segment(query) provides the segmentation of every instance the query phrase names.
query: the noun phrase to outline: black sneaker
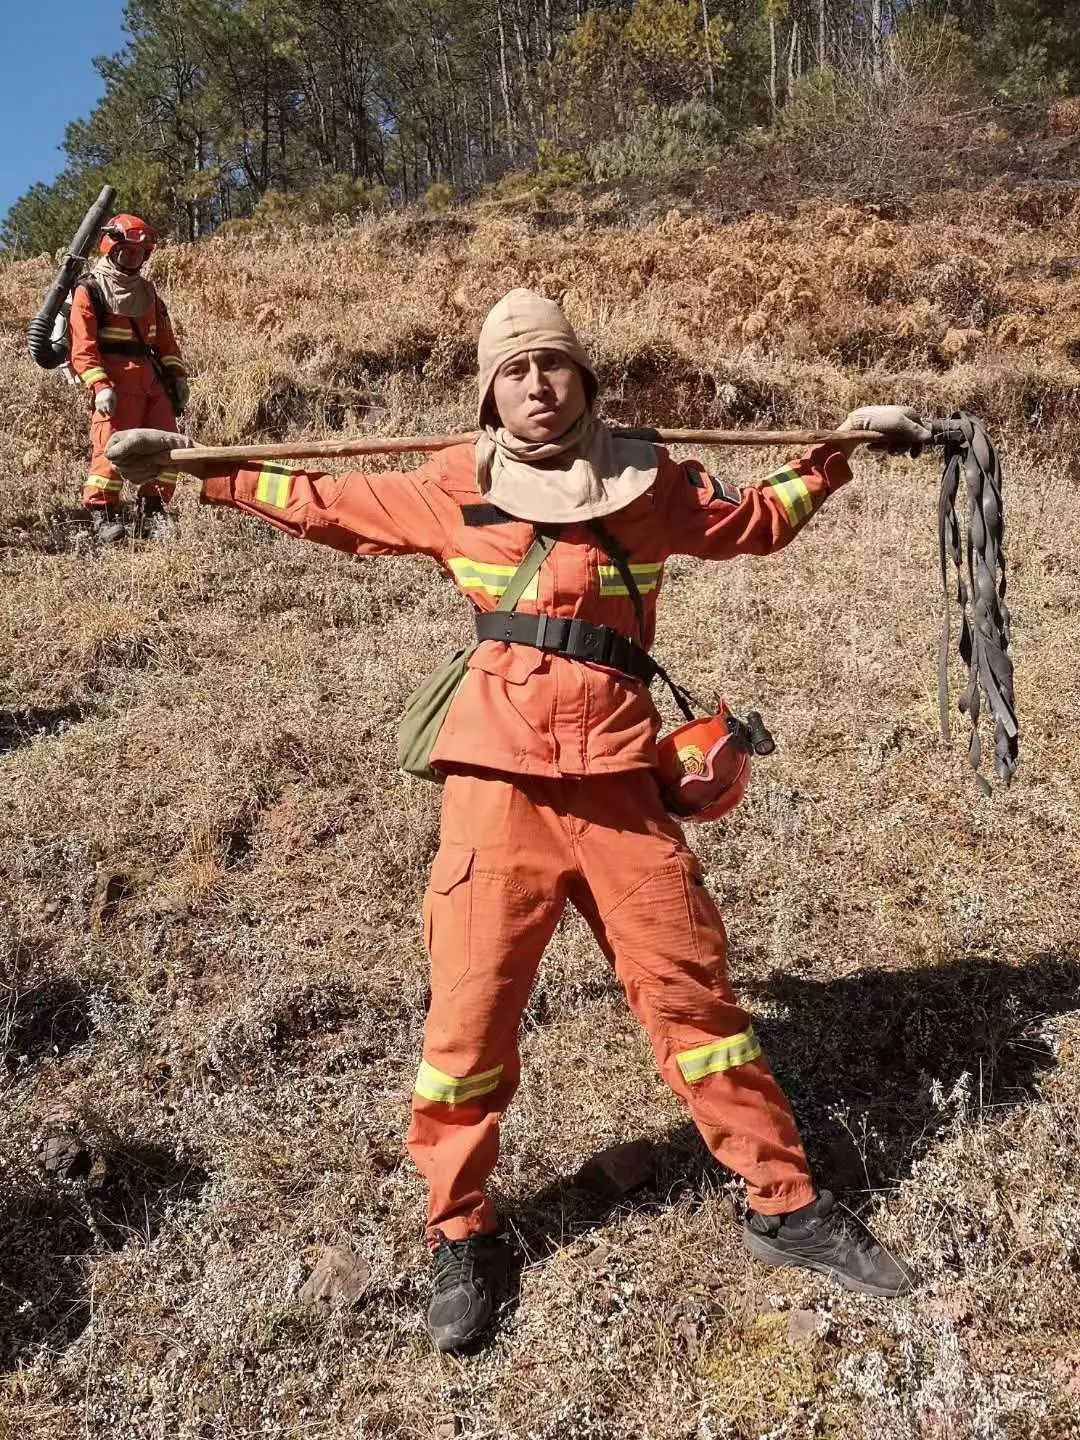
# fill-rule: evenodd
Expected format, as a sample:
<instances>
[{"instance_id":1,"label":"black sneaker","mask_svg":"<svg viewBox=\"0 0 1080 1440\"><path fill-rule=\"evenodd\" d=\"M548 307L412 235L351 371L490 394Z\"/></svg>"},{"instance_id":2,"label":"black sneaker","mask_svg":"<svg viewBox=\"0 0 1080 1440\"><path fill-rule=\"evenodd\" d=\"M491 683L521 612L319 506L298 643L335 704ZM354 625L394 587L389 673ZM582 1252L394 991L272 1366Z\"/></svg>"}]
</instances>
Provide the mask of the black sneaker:
<instances>
[{"instance_id":1,"label":"black sneaker","mask_svg":"<svg viewBox=\"0 0 1080 1440\"><path fill-rule=\"evenodd\" d=\"M434 1293L428 1308L427 1323L434 1342L440 1351L451 1352L464 1349L479 1336L491 1320L494 1307L493 1296L494 1284L507 1259L506 1247L502 1241L489 1235L473 1235L461 1241L447 1240L442 1234L432 1255Z\"/></svg>"},{"instance_id":2,"label":"black sneaker","mask_svg":"<svg viewBox=\"0 0 1080 1440\"><path fill-rule=\"evenodd\" d=\"M111 504L98 505L87 506L90 519L90 529L95 542L101 545L112 545L120 542L125 538L126 530L120 506Z\"/></svg>"},{"instance_id":3,"label":"black sneaker","mask_svg":"<svg viewBox=\"0 0 1080 1440\"><path fill-rule=\"evenodd\" d=\"M174 523L168 512L162 499L157 495L139 497L137 504L136 536L141 539L161 542L169 539L174 531Z\"/></svg>"},{"instance_id":4,"label":"black sneaker","mask_svg":"<svg viewBox=\"0 0 1080 1440\"><path fill-rule=\"evenodd\" d=\"M743 1233L744 1245L756 1258L771 1266L798 1266L832 1276L848 1289L875 1296L893 1297L910 1292L915 1279L909 1268L889 1255L855 1219L836 1209L833 1194L824 1189L811 1204L784 1216L767 1216L748 1211Z\"/></svg>"}]
</instances>

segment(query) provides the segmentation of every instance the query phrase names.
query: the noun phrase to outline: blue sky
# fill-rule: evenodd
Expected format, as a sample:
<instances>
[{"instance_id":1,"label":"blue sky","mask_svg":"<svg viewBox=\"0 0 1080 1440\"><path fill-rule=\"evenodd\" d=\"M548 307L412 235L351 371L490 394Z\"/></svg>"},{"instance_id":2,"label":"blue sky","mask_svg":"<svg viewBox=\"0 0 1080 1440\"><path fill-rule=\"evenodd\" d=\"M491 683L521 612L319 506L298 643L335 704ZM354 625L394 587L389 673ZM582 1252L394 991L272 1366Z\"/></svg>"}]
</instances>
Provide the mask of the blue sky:
<instances>
[{"instance_id":1,"label":"blue sky","mask_svg":"<svg viewBox=\"0 0 1080 1440\"><path fill-rule=\"evenodd\" d=\"M66 163L60 147L69 121L88 115L104 89L92 63L94 57L122 49L125 37L120 29L125 0L0 0L0 63L2 70L0 89L0 217L33 182L52 180Z\"/></svg>"}]
</instances>

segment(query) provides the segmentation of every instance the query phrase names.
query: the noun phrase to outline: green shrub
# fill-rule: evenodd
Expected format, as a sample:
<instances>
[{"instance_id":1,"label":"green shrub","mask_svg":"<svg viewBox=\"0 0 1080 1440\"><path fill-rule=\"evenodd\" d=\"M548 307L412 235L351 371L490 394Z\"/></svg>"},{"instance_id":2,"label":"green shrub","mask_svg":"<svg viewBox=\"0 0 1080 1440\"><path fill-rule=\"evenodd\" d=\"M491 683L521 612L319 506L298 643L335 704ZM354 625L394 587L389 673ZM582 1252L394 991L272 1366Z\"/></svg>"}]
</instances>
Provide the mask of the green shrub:
<instances>
[{"instance_id":1,"label":"green shrub","mask_svg":"<svg viewBox=\"0 0 1080 1440\"><path fill-rule=\"evenodd\" d=\"M548 189L560 186L581 184L589 178L586 164L580 155L575 152L562 150L551 140L541 139L538 144L535 166L537 177Z\"/></svg>"},{"instance_id":2,"label":"green shrub","mask_svg":"<svg viewBox=\"0 0 1080 1440\"><path fill-rule=\"evenodd\" d=\"M255 228L272 230L305 222L325 223L338 216L352 218L362 213L383 210L388 207L389 195L385 186L373 183L366 179L337 175L320 185L293 192L284 192L272 189L265 192L253 210L250 219Z\"/></svg>"},{"instance_id":3,"label":"green shrub","mask_svg":"<svg viewBox=\"0 0 1080 1440\"><path fill-rule=\"evenodd\" d=\"M443 212L449 209L454 201L454 187L447 182L435 182L427 188L424 197L424 205L426 209L435 212Z\"/></svg>"},{"instance_id":4,"label":"green shrub","mask_svg":"<svg viewBox=\"0 0 1080 1440\"><path fill-rule=\"evenodd\" d=\"M619 181L641 176L669 176L717 162L730 135L728 123L720 110L708 102L699 100L671 107L649 106L640 110L622 135L591 148L587 157L589 172L594 179Z\"/></svg>"},{"instance_id":5,"label":"green shrub","mask_svg":"<svg viewBox=\"0 0 1080 1440\"><path fill-rule=\"evenodd\" d=\"M496 200L516 206L527 205L539 210L547 208L552 195L561 188L579 185L590 179L590 170L584 159L575 152L562 150L552 141L543 138L539 143L533 169L507 171L488 191Z\"/></svg>"},{"instance_id":6,"label":"green shrub","mask_svg":"<svg viewBox=\"0 0 1080 1440\"><path fill-rule=\"evenodd\" d=\"M821 130L849 120L854 112L856 99L851 85L843 83L831 67L822 67L809 72L798 80L790 100L777 115L774 132L782 138L790 138Z\"/></svg>"}]
</instances>

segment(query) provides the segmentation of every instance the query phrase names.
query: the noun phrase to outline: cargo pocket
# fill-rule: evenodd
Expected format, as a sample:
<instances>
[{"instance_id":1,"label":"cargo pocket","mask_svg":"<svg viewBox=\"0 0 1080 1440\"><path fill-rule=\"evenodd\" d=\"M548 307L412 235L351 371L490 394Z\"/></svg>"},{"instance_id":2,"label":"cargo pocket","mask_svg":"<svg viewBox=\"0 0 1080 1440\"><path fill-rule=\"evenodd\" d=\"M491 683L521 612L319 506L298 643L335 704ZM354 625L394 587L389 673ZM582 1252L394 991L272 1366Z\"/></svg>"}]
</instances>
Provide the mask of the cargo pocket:
<instances>
[{"instance_id":1,"label":"cargo pocket","mask_svg":"<svg viewBox=\"0 0 1080 1440\"><path fill-rule=\"evenodd\" d=\"M720 911L705 882L700 862L693 852L682 852L679 858L683 872L686 901L693 943L692 956L710 980L711 987L726 1000L734 999L727 971L727 940Z\"/></svg>"},{"instance_id":2,"label":"cargo pocket","mask_svg":"<svg viewBox=\"0 0 1080 1440\"><path fill-rule=\"evenodd\" d=\"M425 941L431 963L431 983L433 991L454 990L468 972L471 954L472 906L472 872L474 852L471 848L443 845L435 856L424 904Z\"/></svg>"}]
</instances>

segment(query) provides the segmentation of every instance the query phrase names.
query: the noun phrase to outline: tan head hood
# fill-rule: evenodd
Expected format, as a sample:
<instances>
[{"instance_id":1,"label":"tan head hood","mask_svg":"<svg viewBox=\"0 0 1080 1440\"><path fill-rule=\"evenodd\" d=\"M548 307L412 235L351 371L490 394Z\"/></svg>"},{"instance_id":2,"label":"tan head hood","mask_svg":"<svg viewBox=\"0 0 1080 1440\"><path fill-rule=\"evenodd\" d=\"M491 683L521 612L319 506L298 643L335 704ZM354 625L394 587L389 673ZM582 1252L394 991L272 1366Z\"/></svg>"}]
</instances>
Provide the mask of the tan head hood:
<instances>
[{"instance_id":1,"label":"tan head hood","mask_svg":"<svg viewBox=\"0 0 1080 1440\"><path fill-rule=\"evenodd\" d=\"M105 256L93 267L92 274L102 293L109 311L128 318L140 318L147 314L154 302L156 292L151 282L139 273L126 272L112 262L111 257Z\"/></svg>"},{"instance_id":2,"label":"tan head hood","mask_svg":"<svg viewBox=\"0 0 1080 1440\"><path fill-rule=\"evenodd\" d=\"M483 323L478 342L478 425L483 428L485 405L496 373L502 364L525 350L550 349L565 354L574 361L592 381L592 394L596 393L598 378L589 358L559 305L527 289L519 288L509 292L491 310Z\"/></svg>"},{"instance_id":3,"label":"tan head hood","mask_svg":"<svg viewBox=\"0 0 1080 1440\"><path fill-rule=\"evenodd\" d=\"M478 342L478 422L483 431L476 445L476 474L478 489L507 514L536 523L577 523L607 515L625 507L654 484L658 470L656 451L650 443L618 437L593 416L591 408L599 384L595 369L559 305L525 289L514 289L500 300L485 319ZM499 425L486 423L485 411L494 376L501 365L524 350L553 349L570 357L589 379L590 407L566 434L550 442L526 442Z\"/></svg>"}]
</instances>

